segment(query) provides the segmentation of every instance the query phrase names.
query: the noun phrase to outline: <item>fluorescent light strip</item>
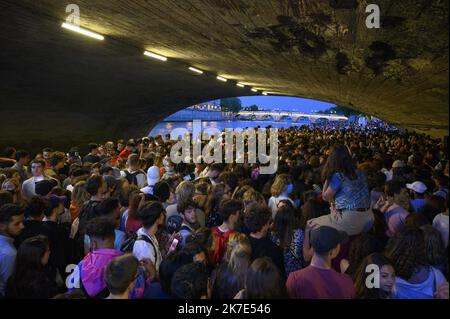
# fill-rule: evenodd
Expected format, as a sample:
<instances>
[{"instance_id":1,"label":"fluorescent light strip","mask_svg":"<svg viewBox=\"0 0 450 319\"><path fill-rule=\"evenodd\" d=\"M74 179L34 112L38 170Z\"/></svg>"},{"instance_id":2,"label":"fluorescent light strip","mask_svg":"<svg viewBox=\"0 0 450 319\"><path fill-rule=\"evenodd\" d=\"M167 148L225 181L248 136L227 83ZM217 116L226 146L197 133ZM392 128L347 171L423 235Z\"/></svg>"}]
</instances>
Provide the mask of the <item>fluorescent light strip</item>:
<instances>
[{"instance_id":1,"label":"fluorescent light strip","mask_svg":"<svg viewBox=\"0 0 450 319\"><path fill-rule=\"evenodd\" d=\"M251 91L257 93L259 91L256 89L252 88Z\"/></svg>"},{"instance_id":2,"label":"fluorescent light strip","mask_svg":"<svg viewBox=\"0 0 450 319\"><path fill-rule=\"evenodd\" d=\"M267 96L269 94L266 92L262 92L262 96L263 95Z\"/></svg>"},{"instance_id":3,"label":"fluorescent light strip","mask_svg":"<svg viewBox=\"0 0 450 319\"><path fill-rule=\"evenodd\" d=\"M203 74L204 72L200 70L193 67L189 67L189 71L190 70L194 72L199 74Z\"/></svg>"},{"instance_id":4,"label":"fluorescent light strip","mask_svg":"<svg viewBox=\"0 0 450 319\"><path fill-rule=\"evenodd\" d=\"M167 57L162 56L148 51L144 51L144 55L163 61L167 61Z\"/></svg>"},{"instance_id":5,"label":"fluorescent light strip","mask_svg":"<svg viewBox=\"0 0 450 319\"><path fill-rule=\"evenodd\" d=\"M236 84L238 87L244 88L245 86L245 85L239 82Z\"/></svg>"},{"instance_id":6,"label":"fluorescent light strip","mask_svg":"<svg viewBox=\"0 0 450 319\"><path fill-rule=\"evenodd\" d=\"M82 28L78 26L68 23L62 23L62 25L61 26L66 29L79 33L99 40L104 40L104 37L101 35L88 30Z\"/></svg>"},{"instance_id":7,"label":"fluorescent light strip","mask_svg":"<svg viewBox=\"0 0 450 319\"><path fill-rule=\"evenodd\" d=\"M227 79L224 78L220 76L217 76L217 78L218 80L223 82L227 82Z\"/></svg>"}]
</instances>

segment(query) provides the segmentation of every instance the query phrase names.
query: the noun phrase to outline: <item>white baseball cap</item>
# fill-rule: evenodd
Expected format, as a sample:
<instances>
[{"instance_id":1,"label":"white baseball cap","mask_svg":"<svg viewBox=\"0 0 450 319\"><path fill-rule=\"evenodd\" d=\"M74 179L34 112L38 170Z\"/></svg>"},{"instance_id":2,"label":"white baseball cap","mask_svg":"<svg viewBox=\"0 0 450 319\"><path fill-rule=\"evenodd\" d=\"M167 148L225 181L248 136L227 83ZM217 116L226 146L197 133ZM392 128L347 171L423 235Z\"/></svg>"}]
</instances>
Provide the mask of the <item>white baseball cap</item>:
<instances>
[{"instance_id":1,"label":"white baseball cap","mask_svg":"<svg viewBox=\"0 0 450 319\"><path fill-rule=\"evenodd\" d=\"M414 183L410 184L406 184L406 186L407 188L412 190L418 193L422 194L426 192L427 188L427 187L424 183L419 181L415 181Z\"/></svg>"},{"instance_id":2,"label":"white baseball cap","mask_svg":"<svg viewBox=\"0 0 450 319\"><path fill-rule=\"evenodd\" d=\"M147 174L147 181L149 186L153 186L160 181L160 169L156 166L152 166L148 169Z\"/></svg>"}]
</instances>

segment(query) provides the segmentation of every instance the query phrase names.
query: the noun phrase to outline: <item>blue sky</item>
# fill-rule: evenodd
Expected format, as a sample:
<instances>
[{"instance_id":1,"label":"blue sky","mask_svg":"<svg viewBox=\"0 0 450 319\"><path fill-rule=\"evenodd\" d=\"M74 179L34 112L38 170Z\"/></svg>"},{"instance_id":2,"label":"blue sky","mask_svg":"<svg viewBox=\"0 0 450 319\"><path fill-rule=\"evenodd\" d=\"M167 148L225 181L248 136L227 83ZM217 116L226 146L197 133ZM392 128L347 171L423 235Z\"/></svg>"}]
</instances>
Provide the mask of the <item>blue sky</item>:
<instances>
[{"instance_id":1,"label":"blue sky","mask_svg":"<svg viewBox=\"0 0 450 319\"><path fill-rule=\"evenodd\" d=\"M335 106L335 104L328 103L310 99L293 97L273 96L243 96L238 98L240 99L243 107L250 106L255 104L261 109L270 109L272 110L277 109L287 111L295 111L308 113L318 111L325 110L331 107Z\"/></svg>"}]
</instances>

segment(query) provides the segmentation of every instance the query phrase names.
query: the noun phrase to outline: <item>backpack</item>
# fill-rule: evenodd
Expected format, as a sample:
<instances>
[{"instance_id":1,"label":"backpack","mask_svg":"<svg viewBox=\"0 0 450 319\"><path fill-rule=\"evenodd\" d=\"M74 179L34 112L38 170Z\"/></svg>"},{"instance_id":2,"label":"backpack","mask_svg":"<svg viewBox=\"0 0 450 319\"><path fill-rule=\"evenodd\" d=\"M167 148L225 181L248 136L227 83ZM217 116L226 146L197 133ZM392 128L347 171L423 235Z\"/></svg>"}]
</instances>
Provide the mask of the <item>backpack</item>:
<instances>
[{"instance_id":1,"label":"backpack","mask_svg":"<svg viewBox=\"0 0 450 319\"><path fill-rule=\"evenodd\" d=\"M79 216L79 220L78 233L80 233L84 235L86 228L87 222L88 222L94 218L99 216L97 209L97 207L100 203L100 201L95 201L89 200L81 207Z\"/></svg>"},{"instance_id":2,"label":"backpack","mask_svg":"<svg viewBox=\"0 0 450 319\"><path fill-rule=\"evenodd\" d=\"M127 170L124 170L124 171L126 175L125 177L129 184L138 185L137 176L141 174L143 174L143 172L139 170L135 172L131 173Z\"/></svg>"},{"instance_id":3,"label":"backpack","mask_svg":"<svg viewBox=\"0 0 450 319\"><path fill-rule=\"evenodd\" d=\"M75 260L81 260L84 256L84 236L86 233L86 226L88 222L94 218L99 216L97 209L97 207L100 202L96 201L92 201L90 200L83 205L80 210L78 230L75 236L74 241L74 256Z\"/></svg>"},{"instance_id":4,"label":"backpack","mask_svg":"<svg viewBox=\"0 0 450 319\"><path fill-rule=\"evenodd\" d=\"M129 238L125 240L120 249L123 253L132 253L135 242L139 240L145 241L145 242L150 244L152 247L155 253L155 264L157 264L158 260L157 261L158 257L157 249L151 240L147 236L139 235L139 237L136 233L132 233Z\"/></svg>"},{"instance_id":5,"label":"backpack","mask_svg":"<svg viewBox=\"0 0 450 319\"><path fill-rule=\"evenodd\" d=\"M181 215L180 214L176 214L171 216L167 219L166 225L167 223L167 229L169 233L179 232L181 228L182 222L183 224L183 219Z\"/></svg>"}]
</instances>

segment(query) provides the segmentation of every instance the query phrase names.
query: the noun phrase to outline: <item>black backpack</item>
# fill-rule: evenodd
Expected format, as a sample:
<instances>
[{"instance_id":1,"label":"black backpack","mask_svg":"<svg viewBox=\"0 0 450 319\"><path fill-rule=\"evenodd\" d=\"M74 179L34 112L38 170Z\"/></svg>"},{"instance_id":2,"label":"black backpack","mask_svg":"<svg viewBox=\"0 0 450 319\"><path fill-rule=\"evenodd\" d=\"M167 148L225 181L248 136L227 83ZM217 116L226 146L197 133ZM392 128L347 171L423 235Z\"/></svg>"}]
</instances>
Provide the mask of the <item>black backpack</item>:
<instances>
[{"instance_id":1,"label":"black backpack","mask_svg":"<svg viewBox=\"0 0 450 319\"><path fill-rule=\"evenodd\" d=\"M138 185L137 176L141 174L143 174L143 172L139 170L135 172L131 173L127 170L124 170L124 171L126 175L126 180L130 183L128 184Z\"/></svg>"},{"instance_id":2,"label":"black backpack","mask_svg":"<svg viewBox=\"0 0 450 319\"><path fill-rule=\"evenodd\" d=\"M78 230L75 236L74 241L74 254L75 260L81 260L84 256L84 236L86 233L86 227L88 222L94 218L99 216L98 212L97 207L100 202L96 201L92 201L90 200L83 205L80 210Z\"/></svg>"},{"instance_id":3,"label":"black backpack","mask_svg":"<svg viewBox=\"0 0 450 319\"><path fill-rule=\"evenodd\" d=\"M125 240L120 249L123 253L132 253L135 242L139 240L145 241L147 243L151 244L152 247L155 253L155 263L157 263L158 253L157 254L157 249L151 240L147 236L139 235L139 236L135 233L134 233L130 235L130 237L126 240Z\"/></svg>"}]
</instances>

